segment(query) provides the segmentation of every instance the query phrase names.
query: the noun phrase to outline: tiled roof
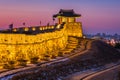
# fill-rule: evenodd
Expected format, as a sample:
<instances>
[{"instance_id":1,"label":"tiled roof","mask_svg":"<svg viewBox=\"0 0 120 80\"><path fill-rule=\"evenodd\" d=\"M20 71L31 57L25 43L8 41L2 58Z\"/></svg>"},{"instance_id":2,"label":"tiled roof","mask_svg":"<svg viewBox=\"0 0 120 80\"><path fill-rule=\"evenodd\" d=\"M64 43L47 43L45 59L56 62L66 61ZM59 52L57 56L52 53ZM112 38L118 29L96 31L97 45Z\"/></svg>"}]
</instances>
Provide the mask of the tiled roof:
<instances>
[{"instance_id":1,"label":"tiled roof","mask_svg":"<svg viewBox=\"0 0 120 80\"><path fill-rule=\"evenodd\" d=\"M61 16L68 17L80 17L81 15L80 14L76 14L73 9L68 10L60 9L59 13L52 16L55 17Z\"/></svg>"}]
</instances>

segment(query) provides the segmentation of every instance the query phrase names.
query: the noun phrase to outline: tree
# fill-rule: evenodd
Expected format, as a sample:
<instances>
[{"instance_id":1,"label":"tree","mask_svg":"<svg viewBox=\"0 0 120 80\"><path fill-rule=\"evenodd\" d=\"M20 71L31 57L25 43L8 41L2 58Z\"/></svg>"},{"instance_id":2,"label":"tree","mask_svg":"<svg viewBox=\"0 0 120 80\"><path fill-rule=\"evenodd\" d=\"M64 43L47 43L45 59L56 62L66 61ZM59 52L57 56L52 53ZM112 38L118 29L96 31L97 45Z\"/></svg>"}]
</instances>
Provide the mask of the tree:
<instances>
[{"instance_id":1,"label":"tree","mask_svg":"<svg viewBox=\"0 0 120 80\"><path fill-rule=\"evenodd\" d=\"M120 49L120 43L116 43L115 48Z\"/></svg>"}]
</instances>

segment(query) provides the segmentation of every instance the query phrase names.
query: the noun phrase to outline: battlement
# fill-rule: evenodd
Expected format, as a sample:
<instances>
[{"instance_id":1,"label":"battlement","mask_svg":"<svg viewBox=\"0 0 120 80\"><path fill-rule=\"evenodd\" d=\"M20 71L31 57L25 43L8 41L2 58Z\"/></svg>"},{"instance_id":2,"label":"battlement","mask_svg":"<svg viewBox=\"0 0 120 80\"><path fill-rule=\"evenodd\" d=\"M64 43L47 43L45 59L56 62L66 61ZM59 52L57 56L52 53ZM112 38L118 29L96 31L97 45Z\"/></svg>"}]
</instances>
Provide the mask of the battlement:
<instances>
[{"instance_id":1,"label":"battlement","mask_svg":"<svg viewBox=\"0 0 120 80\"><path fill-rule=\"evenodd\" d=\"M2 30L1 33L15 34L22 34L35 35L41 33L45 33L57 31L63 28L63 27L65 23L61 23L63 24L50 25L46 26L37 26L27 27L23 27L10 29Z\"/></svg>"},{"instance_id":2,"label":"battlement","mask_svg":"<svg viewBox=\"0 0 120 80\"><path fill-rule=\"evenodd\" d=\"M64 32L67 36L75 36L80 37L84 36L82 34L82 30L81 23L79 22L72 22L70 23L66 23L65 25L65 23L53 26L36 27L29 27L17 28L13 28L12 31L8 30L4 31L1 33L0 34L0 44L25 44L34 43L41 42L45 40L51 39L58 36L62 36Z\"/></svg>"},{"instance_id":3,"label":"battlement","mask_svg":"<svg viewBox=\"0 0 120 80\"><path fill-rule=\"evenodd\" d=\"M0 36L0 44L25 44L36 43L40 43L40 42L54 38L56 38L62 36L65 32L65 28L63 28L63 24L55 26L43 27L42 28L40 27L41 28L38 30L35 29L38 29L38 27L32 27L28 28L29 27L23 28L17 28L17 31L15 27L12 31L13 32L7 31L5 31L10 33L5 34L7 33L1 33ZM27 34L26 33L26 32L30 34L29 35ZM35 34L36 32L38 34ZM41 29L42 29L43 30L39 30ZM15 32L13 31L16 30ZM33 32L35 31L35 33ZM26 30L27 29L27 32ZM34 30L31 30L32 29ZM33 35L34 34L36 35Z\"/></svg>"},{"instance_id":4,"label":"battlement","mask_svg":"<svg viewBox=\"0 0 120 80\"><path fill-rule=\"evenodd\" d=\"M45 56L43 55L48 55L52 53L58 54L59 51L64 49L68 43L68 37L71 36L79 37L83 37L82 27L82 23L81 22L77 22L75 21L75 17L79 17L81 15L75 14L72 11L71 15L66 17L66 14L69 13L70 9L69 11L65 12L65 15L61 14L61 13L56 15L55 17L59 16L59 23L55 25L40 26L24 27L16 28L12 28L0 31L0 66L10 61L16 61L20 59L24 59L30 61L31 58L38 57L40 60L42 56L43 57ZM61 11L64 12L64 10Z\"/></svg>"}]
</instances>

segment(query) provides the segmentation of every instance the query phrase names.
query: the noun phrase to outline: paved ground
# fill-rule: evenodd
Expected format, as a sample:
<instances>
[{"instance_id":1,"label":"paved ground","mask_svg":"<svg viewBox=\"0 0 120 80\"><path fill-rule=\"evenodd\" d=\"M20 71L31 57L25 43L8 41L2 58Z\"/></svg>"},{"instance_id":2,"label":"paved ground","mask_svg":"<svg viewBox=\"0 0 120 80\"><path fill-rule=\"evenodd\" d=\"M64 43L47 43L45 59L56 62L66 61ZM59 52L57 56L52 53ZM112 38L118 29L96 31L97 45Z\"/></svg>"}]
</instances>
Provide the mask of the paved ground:
<instances>
[{"instance_id":1,"label":"paved ground","mask_svg":"<svg viewBox=\"0 0 120 80\"><path fill-rule=\"evenodd\" d=\"M117 80L118 75L117 75L120 70L120 65L113 67L102 71L88 77L82 80Z\"/></svg>"},{"instance_id":2,"label":"paved ground","mask_svg":"<svg viewBox=\"0 0 120 80\"><path fill-rule=\"evenodd\" d=\"M85 76L86 76L95 72L96 71L89 70L82 72L78 72L74 74L68 76L63 80L79 80Z\"/></svg>"},{"instance_id":3,"label":"paved ground","mask_svg":"<svg viewBox=\"0 0 120 80\"><path fill-rule=\"evenodd\" d=\"M93 70L95 69L85 71L83 72L78 72L74 74L68 76L63 80L81 80L79 79L85 80L115 80L113 79L117 77L117 72L120 71L120 65L112 67L112 66L116 64L107 64L105 67L109 69L101 70L103 71L97 70ZM87 76L88 76L88 77L85 78L83 77ZM112 68L109 68L110 66ZM90 74L94 74L92 75ZM89 77L88 75L90 75ZM84 79L81 79L83 78L84 78ZM96 74L96 72L97 72L97 73Z\"/></svg>"}]
</instances>

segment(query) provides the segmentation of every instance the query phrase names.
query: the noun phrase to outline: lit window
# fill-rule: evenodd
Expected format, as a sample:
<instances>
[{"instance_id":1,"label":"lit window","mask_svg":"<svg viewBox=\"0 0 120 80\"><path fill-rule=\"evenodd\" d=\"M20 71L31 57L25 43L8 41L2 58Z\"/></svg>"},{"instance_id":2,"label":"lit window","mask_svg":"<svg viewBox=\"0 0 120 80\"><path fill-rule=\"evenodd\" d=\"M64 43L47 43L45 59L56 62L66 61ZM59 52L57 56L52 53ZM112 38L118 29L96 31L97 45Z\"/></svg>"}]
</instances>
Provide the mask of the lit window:
<instances>
[{"instance_id":1,"label":"lit window","mask_svg":"<svg viewBox=\"0 0 120 80\"><path fill-rule=\"evenodd\" d=\"M45 29L48 29L48 26L46 26Z\"/></svg>"},{"instance_id":2,"label":"lit window","mask_svg":"<svg viewBox=\"0 0 120 80\"><path fill-rule=\"evenodd\" d=\"M51 29L50 25L48 28L49 29Z\"/></svg>"},{"instance_id":3,"label":"lit window","mask_svg":"<svg viewBox=\"0 0 120 80\"><path fill-rule=\"evenodd\" d=\"M62 20L62 22L67 22L67 18L65 17L63 17Z\"/></svg>"},{"instance_id":4,"label":"lit window","mask_svg":"<svg viewBox=\"0 0 120 80\"><path fill-rule=\"evenodd\" d=\"M69 17L69 22L74 22L75 20L74 16L73 18L72 16L70 19Z\"/></svg>"}]
</instances>

